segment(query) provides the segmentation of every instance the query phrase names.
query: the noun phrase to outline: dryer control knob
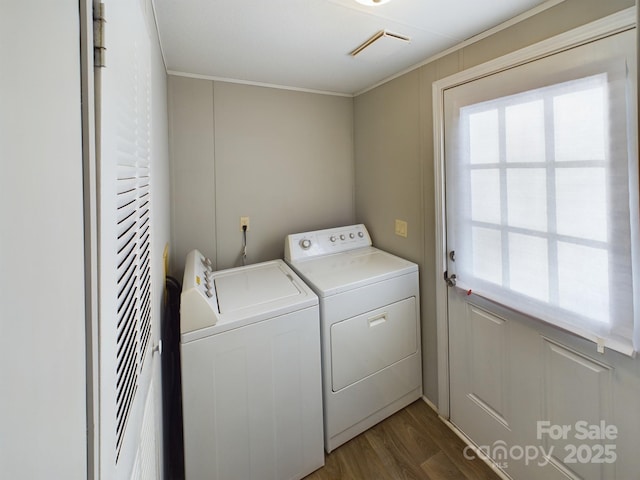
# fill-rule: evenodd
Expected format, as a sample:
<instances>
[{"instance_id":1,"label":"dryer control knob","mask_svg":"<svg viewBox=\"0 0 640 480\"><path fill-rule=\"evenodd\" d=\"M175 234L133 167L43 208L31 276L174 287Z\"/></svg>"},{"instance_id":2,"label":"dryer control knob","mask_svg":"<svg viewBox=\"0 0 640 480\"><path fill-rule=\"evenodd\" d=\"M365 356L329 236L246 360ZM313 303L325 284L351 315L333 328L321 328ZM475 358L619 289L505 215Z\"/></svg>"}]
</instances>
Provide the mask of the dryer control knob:
<instances>
[{"instance_id":1,"label":"dryer control knob","mask_svg":"<svg viewBox=\"0 0 640 480\"><path fill-rule=\"evenodd\" d=\"M350 233L349 236L351 239L354 239L355 237L354 233Z\"/></svg>"},{"instance_id":2,"label":"dryer control knob","mask_svg":"<svg viewBox=\"0 0 640 480\"><path fill-rule=\"evenodd\" d=\"M336 241L337 239L335 235L331 235L333 236L330 236L330 240L332 243Z\"/></svg>"},{"instance_id":3,"label":"dryer control knob","mask_svg":"<svg viewBox=\"0 0 640 480\"><path fill-rule=\"evenodd\" d=\"M343 234L341 234L340 237L341 240L345 240L345 235Z\"/></svg>"},{"instance_id":4,"label":"dryer control knob","mask_svg":"<svg viewBox=\"0 0 640 480\"><path fill-rule=\"evenodd\" d=\"M364 236L364 234L361 230L359 233L358 231L358 236L361 238L365 237Z\"/></svg>"},{"instance_id":5,"label":"dryer control knob","mask_svg":"<svg viewBox=\"0 0 640 480\"><path fill-rule=\"evenodd\" d=\"M302 239L300 242L300 246L305 250L309 249L311 246L311 240L307 239Z\"/></svg>"}]
</instances>

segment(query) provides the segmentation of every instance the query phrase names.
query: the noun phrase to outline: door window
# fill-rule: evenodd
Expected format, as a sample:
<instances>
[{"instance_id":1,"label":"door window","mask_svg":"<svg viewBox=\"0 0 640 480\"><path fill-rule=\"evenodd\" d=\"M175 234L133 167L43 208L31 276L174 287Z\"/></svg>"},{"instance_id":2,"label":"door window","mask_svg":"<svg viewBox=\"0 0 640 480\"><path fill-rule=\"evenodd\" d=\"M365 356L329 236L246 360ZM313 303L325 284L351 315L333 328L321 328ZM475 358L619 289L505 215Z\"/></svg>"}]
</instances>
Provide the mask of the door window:
<instances>
[{"instance_id":1,"label":"door window","mask_svg":"<svg viewBox=\"0 0 640 480\"><path fill-rule=\"evenodd\" d=\"M456 250L455 274L463 287L525 313L572 330L595 341L628 353L638 348L638 338L634 339L634 320L638 318L637 278L638 178L635 142L635 83L626 60L613 49L590 56L590 44L565 53L556 68L548 68L559 59L543 59L446 90L444 95L445 115L445 152L447 159L448 248ZM585 57L597 59L584 64Z\"/></svg>"}]
</instances>

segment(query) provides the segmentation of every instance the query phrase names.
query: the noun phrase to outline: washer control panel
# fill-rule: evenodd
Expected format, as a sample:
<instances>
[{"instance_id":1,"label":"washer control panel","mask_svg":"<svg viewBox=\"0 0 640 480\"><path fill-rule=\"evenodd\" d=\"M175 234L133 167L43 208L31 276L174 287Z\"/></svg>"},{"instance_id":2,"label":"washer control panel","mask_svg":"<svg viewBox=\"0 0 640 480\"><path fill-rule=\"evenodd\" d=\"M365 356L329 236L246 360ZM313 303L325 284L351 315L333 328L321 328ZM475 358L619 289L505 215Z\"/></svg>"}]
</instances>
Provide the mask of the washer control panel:
<instances>
[{"instance_id":1,"label":"washer control panel","mask_svg":"<svg viewBox=\"0 0 640 480\"><path fill-rule=\"evenodd\" d=\"M371 246L372 244L370 236L366 228L363 224L353 225L329 229L293 234L288 235L285 240L285 261L295 261L308 258L342 252L348 250Z\"/></svg>"},{"instance_id":2,"label":"washer control panel","mask_svg":"<svg viewBox=\"0 0 640 480\"><path fill-rule=\"evenodd\" d=\"M186 259L181 297L180 315L181 323L181 334L216 324L217 318L214 314L218 307L212 277L214 266L210 259L196 250L189 252Z\"/></svg>"}]
</instances>

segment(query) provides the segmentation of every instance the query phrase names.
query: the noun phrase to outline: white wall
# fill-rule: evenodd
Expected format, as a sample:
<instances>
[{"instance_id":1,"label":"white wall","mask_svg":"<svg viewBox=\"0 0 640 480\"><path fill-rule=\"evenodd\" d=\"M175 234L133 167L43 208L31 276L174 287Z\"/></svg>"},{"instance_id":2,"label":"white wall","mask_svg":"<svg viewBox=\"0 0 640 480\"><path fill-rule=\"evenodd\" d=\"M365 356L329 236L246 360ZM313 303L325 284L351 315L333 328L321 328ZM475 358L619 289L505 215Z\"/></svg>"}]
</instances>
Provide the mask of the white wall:
<instances>
[{"instance_id":1,"label":"white wall","mask_svg":"<svg viewBox=\"0 0 640 480\"><path fill-rule=\"evenodd\" d=\"M0 478L17 479L86 478L86 427L83 203L79 47L79 16L77 0L3 1L0 6L0 194L0 375Z\"/></svg>"},{"instance_id":2,"label":"white wall","mask_svg":"<svg viewBox=\"0 0 640 480\"><path fill-rule=\"evenodd\" d=\"M353 126L353 102L350 98L171 76L169 82L171 164L172 172L172 272L181 280L184 258L189 249L197 248L215 260L219 269L240 265L241 241L240 216L250 216L247 264L283 257L284 237L290 233L354 223Z\"/></svg>"}]
</instances>

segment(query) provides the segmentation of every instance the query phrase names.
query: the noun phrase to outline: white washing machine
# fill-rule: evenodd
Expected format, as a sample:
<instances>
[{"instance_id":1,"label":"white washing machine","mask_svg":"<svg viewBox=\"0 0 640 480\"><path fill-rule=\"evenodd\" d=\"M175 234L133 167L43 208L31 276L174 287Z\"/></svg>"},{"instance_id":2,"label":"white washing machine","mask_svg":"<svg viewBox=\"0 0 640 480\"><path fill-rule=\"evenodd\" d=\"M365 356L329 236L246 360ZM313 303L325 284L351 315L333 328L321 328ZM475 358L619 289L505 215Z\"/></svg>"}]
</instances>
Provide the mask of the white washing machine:
<instances>
[{"instance_id":1,"label":"white washing machine","mask_svg":"<svg viewBox=\"0 0 640 480\"><path fill-rule=\"evenodd\" d=\"M363 224L289 235L285 241L285 261L310 285L320 298L325 449L329 452L422 396L421 350L420 341L418 267L413 263L373 247L369 234Z\"/></svg>"},{"instance_id":2,"label":"white washing machine","mask_svg":"<svg viewBox=\"0 0 640 480\"><path fill-rule=\"evenodd\" d=\"M318 297L282 260L213 272L210 262L195 249L187 255L181 299L181 361L185 466L186 479L248 479L262 480L299 479L324 465L322 410L320 343Z\"/></svg>"}]
</instances>

